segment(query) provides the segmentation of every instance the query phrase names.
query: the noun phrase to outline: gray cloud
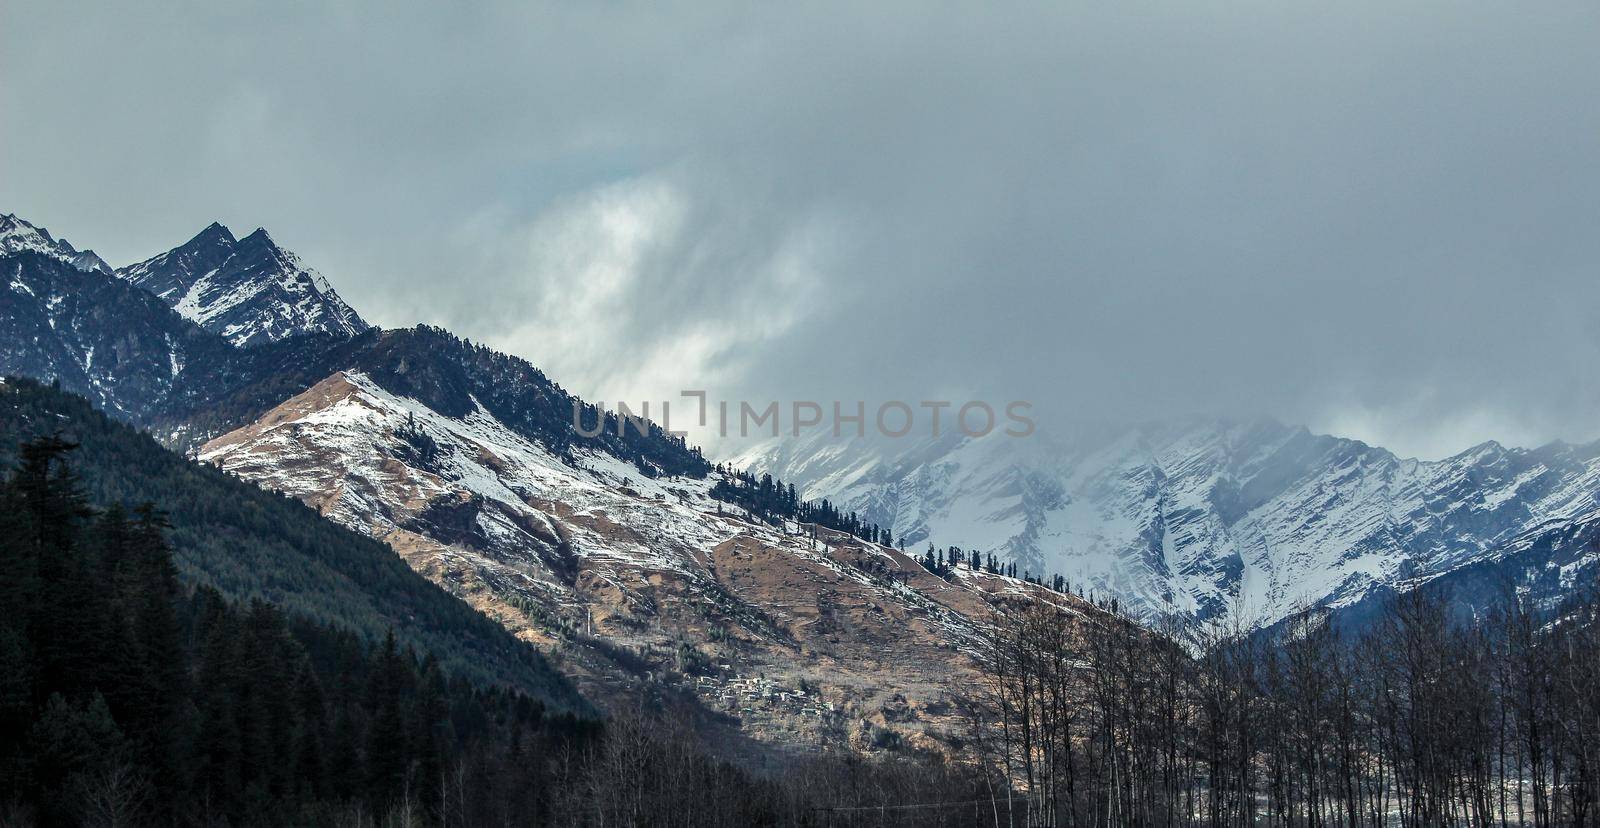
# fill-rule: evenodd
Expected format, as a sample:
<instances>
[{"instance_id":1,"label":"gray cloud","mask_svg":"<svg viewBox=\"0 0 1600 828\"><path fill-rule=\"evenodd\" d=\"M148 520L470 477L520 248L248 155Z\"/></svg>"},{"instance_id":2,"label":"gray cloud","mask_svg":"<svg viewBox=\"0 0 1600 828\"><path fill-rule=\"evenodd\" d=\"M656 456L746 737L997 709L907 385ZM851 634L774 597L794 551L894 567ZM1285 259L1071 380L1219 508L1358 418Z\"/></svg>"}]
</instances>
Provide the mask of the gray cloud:
<instances>
[{"instance_id":1,"label":"gray cloud","mask_svg":"<svg viewBox=\"0 0 1600 828\"><path fill-rule=\"evenodd\" d=\"M1492 437L1519 443L1600 437L1596 382L1600 190L1600 9L1578 1L1526 7L1420 3L1100 5L929 10L921 4L639 6L505 3L446 10L421 4L41 5L8 9L0 38L0 208L19 212L120 263L154 254L217 218L243 231L262 224L320 268L365 315L388 326L430 321L531 358L572 389L599 398L662 396L687 386L734 398L1031 398L1043 418L1144 418L1191 411L1276 416L1429 456Z\"/></svg>"}]
</instances>

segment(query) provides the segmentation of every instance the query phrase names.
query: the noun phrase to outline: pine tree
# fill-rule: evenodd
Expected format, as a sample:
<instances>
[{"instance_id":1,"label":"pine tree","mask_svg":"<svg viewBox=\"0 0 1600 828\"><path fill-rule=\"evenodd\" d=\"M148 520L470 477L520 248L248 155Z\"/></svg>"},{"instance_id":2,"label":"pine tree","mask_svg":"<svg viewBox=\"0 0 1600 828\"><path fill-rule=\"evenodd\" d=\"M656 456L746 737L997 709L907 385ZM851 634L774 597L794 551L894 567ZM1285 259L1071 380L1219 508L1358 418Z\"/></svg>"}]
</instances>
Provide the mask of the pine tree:
<instances>
[{"instance_id":1,"label":"pine tree","mask_svg":"<svg viewBox=\"0 0 1600 828\"><path fill-rule=\"evenodd\" d=\"M122 599L131 610L129 621L141 660L142 688L146 695L140 702L139 721L130 723L129 732L153 769L154 781L161 788L180 794L187 790L188 780L183 777L184 701L189 695L182 630L177 614L182 592L165 535L170 526L155 506L147 503L137 508L129 540L129 550L136 573L132 580L137 592Z\"/></svg>"},{"instance_id":2,"label":"pine tree","mask_svg":"<svg viewBox=\"0 0 1600 828\"><path fill-rule=\"evenodd\" d=\"M238 716L242 701L236 691L242 675L235 649L242 633L221 597L213 590L201 589L196 592L197 620L195 635L201 641L195 703L198 713L194 785L198 796L207 801L226 803L234 801L243 789L241 760L243 736Z\"/></svg>"},{"instance_id":3,"label":"pine tree","mask_svg":"<svg viewBox=\"0 0 1600 828\"><path fill-rule=\"evenodd\" d=\"M46 824L78 824L86 815L79 811L76 792L97 775L126 765L129 760L126 740L116 723L104 698L98 693L92 693L80 701L70 701L58 692L49 698L30 733L29 742L34 753L35 782L41 790L57 792L41 801Z\"/></svg>"},{"instance_id":4,"label":"pine tree","mask_svg":"<svg viewBox=\"0 0 1600 828\"><path fill-rule=\"evenodd\" d=\"M445 681L436 661L430 657L425 660L418 677L416 699L407 730L415 739L410 751L414 757L415 777L420 784L425 805L431 809L438 807L437 786L431 783L441 777L444 765L444 749L450 738L444 730L448 722L448 713L445 703Z\"/></svg>"},{"instance_id":5,"label":"pine tree","mask_svg":"<svg viewBox=\"0 0 1600 828\"><path fill-rule=\"evenodd\" d=\"M293 739L294 782L296 795L311 799L318 797L327 788L324 760L327 719L325 696L321 683L308 660L302 659L294 684L295 728Z\"/></svg>"},{"instance_id":6,"label":"pine tree","mask_svg":"<svg viewBox=\"0 0 1600 828\"><path fill-rule=\"evenodd\" d=\"M375 810L381 812L403 788L406 776L406 745L401 695L406 668L391 629L386 637L369 684L367 703L372 719L368 734L366 749L369 799Z\"/></svg>"}]
</instances>

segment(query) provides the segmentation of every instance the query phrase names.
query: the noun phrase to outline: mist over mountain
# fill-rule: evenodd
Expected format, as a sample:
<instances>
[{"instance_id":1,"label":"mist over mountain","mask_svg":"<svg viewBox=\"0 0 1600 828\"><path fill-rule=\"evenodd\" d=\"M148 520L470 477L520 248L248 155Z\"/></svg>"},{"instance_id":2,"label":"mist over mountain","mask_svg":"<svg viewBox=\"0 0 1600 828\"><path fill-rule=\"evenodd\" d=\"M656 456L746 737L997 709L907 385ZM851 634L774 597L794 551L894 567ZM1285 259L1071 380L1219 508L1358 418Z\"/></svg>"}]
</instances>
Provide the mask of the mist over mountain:
<instances>
[{"instance_id":1,"label":"mist over mountain","mask_svg":"<svg viewBox=\"0 0 1600 828\"><path fill-rule=\"evenodd\" d=\"M395 328L425 322L529 360L590 401L669 399L689 387L736 399L1032 399L1042 419L1135 421L1196 413L1246 420L1260 414L1432 460L1494 438L1509 446L1595 439L1600 389L1580 378L1600 353L1589 319L1600 298L1595 279L1599 114L1575 103L1600 97L1594 4L1557 0L1536 16L1514 7L1428 6L1397 15L1389 3L1267 7L1210 4L1154 13L1081 6L946 9L932 17L905 3L755 7L715 2L688 12L496 2L396 16L368 1L348 6L103 8L88 16L56 3L24 6L0 59L7 86L0 141L17 160L0 181L0 201L121 266L156 255L216 219L244 236L257 224L323 270L364 320ZM415 72L418 53L433 55L426 81L396 96L392 79ZM81 121L86 110L118 123L117 152ZM62 72L58 58L95 44L76 72Z\"/></svg>"},{"instance_id":2,"label":"mist over mountain","mask_svg":"<svg viewBox=\"0 0 1600 828\"><path fill-rule=\"evenodd\" d=\"M1060 574L1081 593L1116 598L1146 611L1206 619L1234 615L1267 626L1306 606L1351 607L1391 592L1508 560L1502 577L1532 579L1550 601L1595 561L1585 545L1597 516L1600 447L1556 442L1536 449L1505 448L1492 441L1436 462L1402 458L1380 447L1275 422L1186 417L1138 425L1064 431L1047 426L1020 438L1000 428L976 438L949 424L939 438L837 437L822 427L757 444L730 464L796 486L800 495L883 528L906 551L951 546L999 559L1039 578ZM7 370L55 379L190 450L266 415L297 394L342 376L361 389L367 381L450 419L486 415L569 464L597 452L651 476L705 475L711 466L698 452L653 424L634 428L569 394L533 366L429 329L371 330L326 281L259 230L241 240L217 223L167 253L121 269L74 264L78 252L17 217L8 217ZM533 518L495 518L476 505L449 520L482 526L476 529L434 527L453 541L536 550L552 573L570 567L566 539L493 541L495 522L516 527ZM365 513L391 514L396 506L383 497L344 516L347 524L374 527ZM374 451L350 448L329 455L328 483L351 474L338 456ZM277 460L253 473L292 489Z\"/></svg>"},{"instance_id":3,"label":"mist over mountain","mask_svg":"<svg viewBox=\"0 0 1600 828\"><path fill-rule=\"evenodd\" d=\"M481 0L469 4L89 2L8 4L0 15L0 786L0 826L633 826L637 828L1095 826L1589 826L1600 812L1600 283L1600 4L1189 3L1185 4L617 3Z\"/></svg>"},{"instance_id":4,"label":"mist over mountain","mask_svg":"<svg viewBox=\"0 0 1600 828\"><path fill-rule=\"evenodd\" d=\"M1066 441L992 433L976 439L954 431L939 439L852 439L821 430L751 448L733 463L795 483L803 497L829 500L887 528L910 549L929 543L997 554L1038 576L1060 573L1079 588L1131 602L1149 612L1212 618L1233 614L1254 625L1270 624L1309 606L1342 607L1442 578L1461 568L1506 560L1557 525L1574 529L1543 564L1558 570L1541 593L1554 601L1582 570L1595 566L1595 550L1586 547L1600 518L1600 444L1506 448L1492 441L1439 461L1407 460L1379 447L1265 420L1247 422L1189 418L1074 435ZM1502 573L1514 581L1526 559Z\"/></svg>"}]
</instances>

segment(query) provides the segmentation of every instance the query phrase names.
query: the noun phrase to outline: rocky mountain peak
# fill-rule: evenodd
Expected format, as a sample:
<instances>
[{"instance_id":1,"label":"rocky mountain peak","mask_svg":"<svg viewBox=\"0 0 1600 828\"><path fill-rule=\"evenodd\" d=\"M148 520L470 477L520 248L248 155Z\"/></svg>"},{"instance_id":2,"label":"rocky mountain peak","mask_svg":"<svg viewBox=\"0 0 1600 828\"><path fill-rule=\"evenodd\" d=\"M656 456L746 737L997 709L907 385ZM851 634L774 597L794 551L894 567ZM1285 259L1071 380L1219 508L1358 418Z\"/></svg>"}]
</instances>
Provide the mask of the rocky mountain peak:
<instances>
[{"instance_id":1,"label":"rocky mountain peak","mask_svg":"<svg viewBox=\"0 0 1600 828\"><path fill-rule=\"evenodd\" d=\"M213 221L208 225L198 234L196 238L200 238L212 235L219 235L225 238L231 242L235 238L230 230L224 225L219 222Z\"/></svg>"},{"instance_id":2,"label":"rocky mountain peak","mask_svg":"<svg viewBox=\"0 0 1600 828\"><path fill-rule=\"evenodd\" d=\"M327 333L351 337L370 327L335 291L321 275L303 264L299 257L278 245L263 227L238 240L226 226L213 222L185 244L160 255L118 271L119 276L159 296L183 316L241 346L259 345L306 333Z\"/></svg>"},{"instance_id":3,"label":"rocky mountain peak","mask_svg":"<svg viewBox=\"0 0 1600 828\"><path fill-rule=\"evenodd\" d=\"M78 270L111 274L113 269L92 250L77 251L66 239L55 239L45 228L34 225L14 214L0 214L0 255L22 252L35 252L45 254L69 263Z\"/></svg>"},{"instance_id":4,"label":"rocky mountain peak","mask_svg":"<svg viewBox=\"0 0 1600 828\"><path fill-rule=\"evenodd\" d=\"M281 250L265 228L259 227L238 241L238 245L241 249L275 251Z\"/></svg>"}]
</instances>

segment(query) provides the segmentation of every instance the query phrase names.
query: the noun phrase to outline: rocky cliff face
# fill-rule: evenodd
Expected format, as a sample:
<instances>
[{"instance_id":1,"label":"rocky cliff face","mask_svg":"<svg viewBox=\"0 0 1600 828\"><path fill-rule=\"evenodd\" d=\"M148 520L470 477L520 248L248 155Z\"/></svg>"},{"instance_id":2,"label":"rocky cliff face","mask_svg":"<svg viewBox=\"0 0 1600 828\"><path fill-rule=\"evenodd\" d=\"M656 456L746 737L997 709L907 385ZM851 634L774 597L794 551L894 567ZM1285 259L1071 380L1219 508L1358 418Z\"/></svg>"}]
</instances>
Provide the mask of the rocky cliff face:
<instances>
[{"instance_id":1,"label":"rocky cliff face","mask_svg":"<svg viewBox=\"0 0 1600 828\"><path fill-rule=\"evenodd\" d=\"M63 388L85 396L102 408L126 420L139 421L166 401L184 368L194 362L226 359L229 346L167 309L157 298L97 270L81 270L64 257L29 250L0 257L0 371L59 382Z\"/></svg>"},{"instance_id":2,"label":"rocky cliff face","mask_svg":"<svg viewBox=\"0 0 1600 828\"><path fill-rule=\"evenodd\" d=\"M315 365L338 357L338 350L368 328L314 272L299 266L297 258L275 246L263 231L236 242L226 228L214 224L186 244L146 262L115 272L90 251L80 251L17 216L0 215L0 264L6 277L0 288L0 369L56 382L122 418L142 425L177 424L180 431L191 417L209 421L214 403L260 383L275 386L265 408L284 399L283 383L272 379L294 375L297 365Z\"/></svg>"}]
</instances>

